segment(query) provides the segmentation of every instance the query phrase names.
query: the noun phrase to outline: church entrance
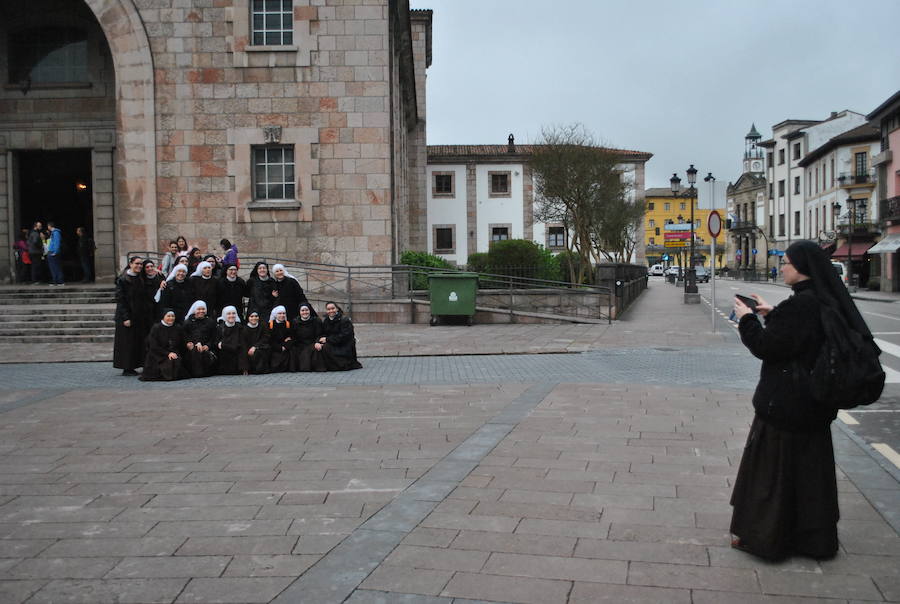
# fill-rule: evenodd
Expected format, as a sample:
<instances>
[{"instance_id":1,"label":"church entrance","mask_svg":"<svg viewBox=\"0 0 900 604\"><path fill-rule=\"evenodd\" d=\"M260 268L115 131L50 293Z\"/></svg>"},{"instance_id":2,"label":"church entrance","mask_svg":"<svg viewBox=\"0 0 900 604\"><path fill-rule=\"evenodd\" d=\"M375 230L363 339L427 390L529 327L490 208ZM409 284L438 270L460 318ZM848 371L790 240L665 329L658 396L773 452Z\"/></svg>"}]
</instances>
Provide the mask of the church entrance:
<instances>
[{"instance_id":1,"label":"church entrance","mask_svg":"<svg viewBox=\"0 0 900 604\"><path fill-rule=\"evenodd\" d=\"M66 282L75 282L84 278L77 252L76 227L83 227L93 238L93 214L91 149L67 149L54 151L21 151L16 153L17 174L16 209L16 221L22 227L31 227L35 221L41 221L45 229L48 221L53 221L62 234L62 265Z\"/></svg>"}]
</instances>

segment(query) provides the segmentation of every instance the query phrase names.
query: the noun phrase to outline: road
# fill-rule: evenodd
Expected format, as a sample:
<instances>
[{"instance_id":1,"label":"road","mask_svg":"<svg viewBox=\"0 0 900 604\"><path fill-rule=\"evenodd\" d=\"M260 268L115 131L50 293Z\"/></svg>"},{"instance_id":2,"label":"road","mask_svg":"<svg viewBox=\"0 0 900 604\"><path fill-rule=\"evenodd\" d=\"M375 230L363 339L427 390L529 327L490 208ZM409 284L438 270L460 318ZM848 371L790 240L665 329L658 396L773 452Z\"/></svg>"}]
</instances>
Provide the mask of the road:
<instances>
[{"instance_id":1,"label":"road","mask_svg":"<svg viewBox=\"0 0 900 604\"><path fill-rule=\"evenodd\" d=\"M874 301L856 300L856 304L882 350L881 361L887 375L887 383L881 400L872 405L841 413L839 417L850 429L900 468L900 377L900 304ZM727 320L732 308L734 294L739 293L745 295L757 294L774 305L790 296L791 290L781 284L740 282L726 279L716 281L716 292L717 328L736 330L736 324ZM700 295L708 307L711 291L710 284L699 284Z\"/></svg>"}]
</instances>

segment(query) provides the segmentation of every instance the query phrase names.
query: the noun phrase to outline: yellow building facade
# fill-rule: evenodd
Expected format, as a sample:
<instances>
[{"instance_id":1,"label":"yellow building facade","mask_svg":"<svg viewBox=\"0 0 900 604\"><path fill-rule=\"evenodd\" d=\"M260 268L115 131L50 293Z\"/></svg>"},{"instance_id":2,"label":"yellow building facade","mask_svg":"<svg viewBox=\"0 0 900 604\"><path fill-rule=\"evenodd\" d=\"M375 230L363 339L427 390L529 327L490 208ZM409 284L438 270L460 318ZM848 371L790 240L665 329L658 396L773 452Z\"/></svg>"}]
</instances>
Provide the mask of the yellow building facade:
<instances>
[{"instance_id":1,"label":"yellow building facade","mask_svg":"<svg viewBox=\"0 0 900 604\"><path fill-rule=\"evenodd\" d=\"M710 239L706 225L710 210L699 209L697 197L692 198L681 195L676 197L669 188L650 188L645 191L646 210L643 223L645 254L648 265L661 264L686 266L689 252L689 239L683 239L684 247L666 247L665 224L690 224L691 214L691 203L694 203L695 239L695 254L703 260L698 263L710 267ZM721 244L723 239L721 234L716 244ZM665 253L669 256L668 262L663 259Z\"/></svg>"}]
</instances>

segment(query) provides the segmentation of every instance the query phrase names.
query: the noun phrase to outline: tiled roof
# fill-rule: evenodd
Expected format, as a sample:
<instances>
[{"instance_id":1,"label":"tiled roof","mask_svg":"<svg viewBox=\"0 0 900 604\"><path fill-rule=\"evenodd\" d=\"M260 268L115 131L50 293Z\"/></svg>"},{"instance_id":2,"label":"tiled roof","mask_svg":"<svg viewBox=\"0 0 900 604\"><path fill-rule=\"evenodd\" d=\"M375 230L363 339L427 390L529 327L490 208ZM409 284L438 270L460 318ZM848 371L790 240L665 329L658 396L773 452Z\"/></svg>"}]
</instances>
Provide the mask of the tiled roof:
<instances>
[{"instance_id":1,"label":"tiled roof","mask_svg":"<svg viewBox=\"0 0 900 604\"><path fill-rule=\"evenodd\" d=\"M824 144L808 153L798 164L801 167L806 167L827 153L832 149L841 145L872 141L876 141L880 139L880 130L869 122L842 133L828 140Z\"/></svg>"},{"instance_id":2,"label":"tiled roof","mask_svg":"<svg viewBox=\"0 0 900 604\"><path fill-rule=\"evenodd\" d=\"M429 158L444 157L472 157L499 158L509 156L518 156L531 154L538 145L516 144L514 153L510 153L507 145L428 145L427 150ZM633 150L617 149L607 149L624 158L647 161L652 157L652 153Z\"/></svg>"},{"instance_id":3,"label":"tiled roof","mask_svg":"<svg viewBox=\"0 0 900 604\"><path fill-rule=\"evenodd\" d=\"M656 197L673 197L673 193L671 189L666 187L660 187L656 188L649 188L645 190L645 198Z\"/></svg>"}]
</instances>

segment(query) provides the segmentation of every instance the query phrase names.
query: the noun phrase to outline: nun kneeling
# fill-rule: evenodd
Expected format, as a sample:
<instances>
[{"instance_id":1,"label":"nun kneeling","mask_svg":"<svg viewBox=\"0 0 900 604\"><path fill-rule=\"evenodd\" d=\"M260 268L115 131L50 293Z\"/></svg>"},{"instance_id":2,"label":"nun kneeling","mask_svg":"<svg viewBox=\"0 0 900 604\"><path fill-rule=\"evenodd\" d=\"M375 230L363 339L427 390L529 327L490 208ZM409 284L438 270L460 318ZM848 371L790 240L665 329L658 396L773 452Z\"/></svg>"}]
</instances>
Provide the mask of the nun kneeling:
<instances>
[{"instance_id":1,"label":"nun kneeling","mask_svg":"<svg viewBox=\"0 0 900 604\"><path fill-rule=\"evenodd\" d=\"M270 351L270 372L282 372L289 371L291 350L293 342L293 336L291 325L286 316L285 306L277 306L271 311L268 326L268 343Z\"/></svg>"},{"instance_id":2,"label":"nun kneeling","mask_svg":"<svg viewBox=\"0 0 900 604\"><path fill-rule=\"evenodd\" d=\"M216 334L216 342L215 351L218 357L218 373L229 375L242 374L246 364L239 359L244 353L242 345L242 333L243 329L236 306L226 306L219 317Z\"/></svg>"},{"instance_id":3,"label":"nun kneeling","mask_svg":"<svg viewBox=\"0 0 900 604\"><path fill-rule=\"evenodd\" d=\"M315 346L322 334L322 326L320 321L312 315L312 307L301 303L298 316L294 321L294 339L291 356L291 371L299 372L322 371L326 370L320 351L316 350Z\"/></svg>"},{"instance_id":4,"label":"nun kneeling","mask_svg":"<svg viewBox=\"0 0 900 604\"><path fill-rule=\"evenodd\" d=\"M205 377L213 374L217 360L217 357L212 348L215 342L216 330L215 320L207 316L207 304L201 300L197 300L192 305L185 318L184 329L187 349L186 358L186 367L191 377Z\"/></svg>"},{"instance_id":5,"label":"nun kneeling","mask_svg":"<svg viewBox=\"0 0 900 604\"><path fill-rule=\"evenodd\" d=\"M142 375L138 378L142 381L171 381L183 378L185 373L183 363L182 355L185 343L183 329L175 323L176 315L172 309L165 309L161 321L153 325L147 338L147 348Z\"/></svg>"},{"instance_id":6,"label":"nun kneeling","mask_svg":"<svg viewBox=\"0 0 900 604\"><path fill-rule=\"evenodd\" d=\"M241 369L244 376L250 373L257 374L264 374L269 372L269 353L267 329L261 324L259 312L251 310L248 315L246 324L242 332L242 353L239 357L239 361L243 363Z\"/></svg>"},{"instance_id":7,"label":"nun kneeling","mask_svg":"<svg viewBox=\"0 0 900 604\"><path fill-rule=\"evenodd\" d=\"M325 306L326 317L323 321L323 328L322 335L315 345L315 349L320 352L327 371L343 371L362 368L361 364L357 361L356 342L354 328L350 319L344 316L342 310L333 302L328 302Z\"/></svg>"}]
</instances>

